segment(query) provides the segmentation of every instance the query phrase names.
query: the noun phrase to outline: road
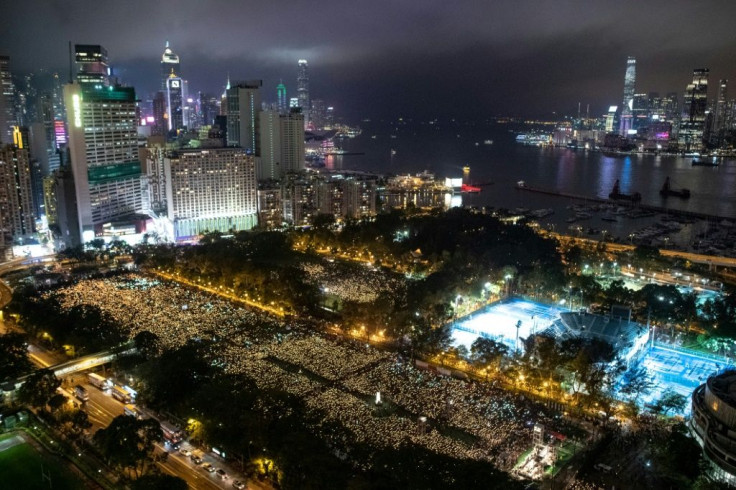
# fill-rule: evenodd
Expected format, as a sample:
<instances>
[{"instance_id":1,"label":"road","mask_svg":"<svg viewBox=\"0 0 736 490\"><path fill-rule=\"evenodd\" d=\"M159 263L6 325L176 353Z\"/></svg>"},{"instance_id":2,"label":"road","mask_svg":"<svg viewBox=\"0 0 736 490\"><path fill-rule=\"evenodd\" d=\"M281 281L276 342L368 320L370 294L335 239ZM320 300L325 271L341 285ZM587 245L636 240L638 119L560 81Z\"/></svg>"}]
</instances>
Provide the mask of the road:
<instances>
[{"instance_id":1,"label":"road","mask_svg":"<svg viewBox=\"0 0 736 490\"><path fill-rule=\"evenodd\" d=\"M157 444L156 454L168 451L169 455L166 461L156 463L163 472L184 479L191 488L198 489L231 489L233 479L247 481L244 477L225 465L213 455L196 451L204 460L217 468L223 468L229 476L226 480L222 480L213 473L208 473L199 466L194 464L189 458L174 450L161 444ZM113 418L123 414L124 405L109 394L88 383L86 374L79 374L66 377L63 386L73 399L73 390L75 385L81 385L86 389L89 395L89 400L83 405L83 409L88 413L89 419L93 426L90 430L91 435L98 429L107 427ZM259 482L251 481L247 483L249 489L270 489ZM188 443L183 443L185 447L189 448Z\"/></svg>"}]
</instances>

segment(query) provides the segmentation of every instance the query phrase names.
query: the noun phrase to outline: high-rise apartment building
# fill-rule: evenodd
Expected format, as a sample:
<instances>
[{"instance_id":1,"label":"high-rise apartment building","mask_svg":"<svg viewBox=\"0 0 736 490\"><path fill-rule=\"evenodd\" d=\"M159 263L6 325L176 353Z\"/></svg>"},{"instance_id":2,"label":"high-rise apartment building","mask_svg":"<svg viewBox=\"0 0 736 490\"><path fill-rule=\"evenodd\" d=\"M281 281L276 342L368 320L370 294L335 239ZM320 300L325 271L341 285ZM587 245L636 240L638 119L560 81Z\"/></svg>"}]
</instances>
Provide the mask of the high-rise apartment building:
<instances>
[{"instance_id":1,"label":"high-rise apartment building","mask_svg":"<svg viewBox=\"0 0 736 490\"><path fill-rule=\"evenodd\" d=\"M723 138L723 134L726 129L726 123L728 112L727 90L728 80L724 79L720 79L718 87L718 91L714 109L714 115L712 131L712 143L719 147Z\"/></svg>"},{"instance_id":2,"label":"high-rise apartment building","mask_svg":"<svg viewBox=\"0 0 736 490\"><path fill-rule=\"evenodd\" d=\"M621 112L620 129L620 134L625 136L632 127L633 125L633 108L636 80L636 58L630 56L627 60L627 65L625 75L624 84L623 103Z\"/></svg>"},{"instance_id":3,"label":"high-rise apartment building","mask_svg":"<svg viewBox=\"0 0 736 490\"><path fill-rule=\"evenodd\" d=\"M84 243L94 238L103 223L139 212L143 209L141 182L141 166L138 154L136 99L134 88L92 85L83 86L77 83L66 85L64 90L68 117L70 158L76 191L79 235Z\"/></svg>"},{"instance_id":4,"label":"high-rise apartment building","mask_svg":"<svg viewBox=\"0 0 736 490\"><path fill-rule=\"evenodd\" d=\"M177 240L195 237L206 232L218 231L222 232L248 230L257 225L257 192L254 156L247 154L243 148L217 148L204 150L179 150L168 153L164 158L164 167L166 175L167 207L168 216L174 226L174 233Z\"/></svg>"},{"instance_id":5,"label":"high-rise apartment building","mask_svg":"<svg viewBox=\"0 0 736 490\"><path fill-rule=\"evenodd\" d=\"M305 160L304 127L305 125L304 116L298 109L294 109L289 112L279 117L280 126L282 173L299 171L303 169Z\"/></svg>"},{"instance_id":6,"label":"high-rise apartment building","mask_svg":"<svg viewBox=\"0 0 736 490\"><path fill-rule=\"evenodd\" d=\"M308 124L310 120L310 116L309 112L311 108L311 103L309 91L309 86L308 65L307 60L301 58L298 62L297 87L297 96L299 107L301 107L304 115L305 124Z\"/></svg>"},{"instance_id":7,"label":"high-rise apartment building","mask_svg":"<svg viewBox=\"0 0 736 490\"><path fill-rule=\"evenodd\" d=\"M0 56L0 144L8 144L12 143L13 127L16 123L15 113L14 90L10 68L10 58L7 56Z\"/></svg>"},{"instance_id":8,"label":"high-rise apartment building","mask_svg":"<svg viewBox=\"0 0 736 490\"><path fill-rule=\"evenodd\" d=\"M681 149L686 152L698 151L702 150L707 108L707 94L709 71L708 69L695 69L693 73L693 80L686 88L683 105L683 112L678 134L678 142Z\"/></svg>"},{"instance_id":9,"label":"high-rise apartment building","mask_svg":"<svg viewBox=\"0 0 736 490\"><path fill-rule=\"evenodd\" d=\"M109 85L109 79L110 71L108 63L108 54L105 48L99 45L83 45L79 44L75 46L75 60L77 65L78 71L76 79L79 84L84 85L100 85L105 86Z\"/></svg>"},{"instance_id":10,"label":"high-rise apartment building","mask_svg":"<svg viewBox=\"0 0 736 490\"><path fill-rule=\"evenodd\" d=\"M34 232L34 220L31 178L31 164L28 149L20 138L20 133L16 131L17 144L9 145L3 145L0 149L0 228L4 237L4 241L7 245L13 239L29 235Z\"/></svg>"},{"instance_id":11,"label":"high-rise apartment building","mask_svg":"<svg viewBox=\"0 0 736 490\"><path fill-rule=\"evenodd\" d=\"M227 145L240 147L257 156L260 152L259 145L259 129L260 123L258 113L261 109L261 94L262 80L252 80L237 83L226 90L227 116Z\"/></svg>"}]
</instances>

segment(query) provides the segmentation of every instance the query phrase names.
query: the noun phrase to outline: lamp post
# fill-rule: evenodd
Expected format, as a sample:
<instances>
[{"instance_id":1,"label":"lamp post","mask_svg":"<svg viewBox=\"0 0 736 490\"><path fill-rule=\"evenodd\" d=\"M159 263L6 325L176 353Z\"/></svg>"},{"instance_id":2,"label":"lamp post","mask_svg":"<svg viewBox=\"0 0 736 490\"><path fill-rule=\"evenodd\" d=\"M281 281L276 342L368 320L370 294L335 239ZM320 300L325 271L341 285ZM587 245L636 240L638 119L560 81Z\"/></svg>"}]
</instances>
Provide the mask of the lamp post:
<instances>
[{"instance_id":1,"label":"lamp post","mask_svg":"<svg viewBox=\"0 0 736 490\"><path fill-rule=\"evenodd\" d=\"M506 284L506 297L508 297L510 293L510 278L511 280L513 276L510 274L508 274L504 276Z\"/></svg>"}]
</instances>

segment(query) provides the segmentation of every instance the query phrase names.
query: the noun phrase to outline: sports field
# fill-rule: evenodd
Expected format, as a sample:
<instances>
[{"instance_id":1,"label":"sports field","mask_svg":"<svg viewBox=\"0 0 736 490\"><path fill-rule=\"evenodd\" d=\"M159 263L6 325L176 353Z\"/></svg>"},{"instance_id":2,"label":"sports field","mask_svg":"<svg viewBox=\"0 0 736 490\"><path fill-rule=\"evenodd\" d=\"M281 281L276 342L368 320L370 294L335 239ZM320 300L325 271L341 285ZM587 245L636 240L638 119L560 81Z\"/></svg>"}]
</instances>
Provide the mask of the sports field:
<instances>
[{"instance_id":1,"label":"sports field","mask_svg":"<svg viewBox=\"0 0 736 490\"><path fill-rule=\"evenodd\" d=\"M531 334L543 331L558 317L560 310L555 307L518 298L494 304L481 311L458 321L453 328L453 338L455 345L465 345L468 349L476 339L481 336L505 343L512 352L515 347L517 330L516 325L521 322L519 329L519 339L527 338Z\"/></svg>"},{"instance_id":2,"label":"sports field","mask_svg":"<svg viewBox=\"0 0 736 490\"><path fill-rule=\"evenodd\" d=\"M83 489L84 485L73 473L49 455L39 453L34 447L26 442L21 435L16 433L0 436L0 488L31 490L42 490L51 488L55 490L76 489ZM52 480L49 486L49 480L42 477L44 473Z\"/></svg>"},{"instance_id":3,"label":"sports field","mask_svg":"<svg viewBox=\"0 0 736 490\"><path fill-rule=\"evenodd\" d=\"M723 369L728 366L734 366L727 359L716 356L705 356L656 345L648 351L642 360L642 364L654 378L654 391L643 399L645 403L657 400L665 390L669 388L689 398L695 388L704 382L710 375ZM690 409L688 405L685 413L689 413Z\"/></svg>"}]
</instances>

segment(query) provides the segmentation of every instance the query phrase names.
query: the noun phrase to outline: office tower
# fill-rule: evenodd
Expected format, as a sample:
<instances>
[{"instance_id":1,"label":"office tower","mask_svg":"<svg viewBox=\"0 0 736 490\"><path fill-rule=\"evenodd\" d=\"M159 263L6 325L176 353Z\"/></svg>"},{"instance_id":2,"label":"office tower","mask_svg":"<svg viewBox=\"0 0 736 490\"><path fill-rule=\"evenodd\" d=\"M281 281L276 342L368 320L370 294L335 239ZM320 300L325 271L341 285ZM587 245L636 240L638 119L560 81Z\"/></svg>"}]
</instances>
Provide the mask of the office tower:
<instances>
[{"instance_id":1,"label":"office tower","mask_svg":"<svg viewBox=\"0 0 736 490\"><path fill-rule=\"evenodd\" d=\"M171 74L173 73L179 76L182 75L181 71L180 58L171 49L168 41L166 41L165 48L160 64L161 70L161 90L166 91L167 87L166 83Z\"/></svg>"},{"instance_id":2,"label":"office tower","mask_svg":"<svg viewBox=\"0 0 736 490\"><path fill-rule=\"evenodd\" d=\"M675 92L669 92L666 96L662 98L661 105L665 120L669 122L674 122L678 120L680 116L679 103L679 95Z\"/></svg>"},{"instance_id":3,"label":"office tower","mask_svg":"<svg viewBox=\"0 0 736 490\"><path fill-rule=\"evenodd\" d=\"M285 114L280 114L274 110L261 111L259 115L260 123L260 157L257 161L257 176L259 180L280 179L286 172L294 172L304 168L305 151L304 138L304 125L303 116L298 107Z\"/></svg>"},{"instance_id":4,"label":"office tower","mask_svg":"<svg viewBox=\"0 0 736 490\"><path fill-rule=\"evenodd\" d=\"M267 110L259 112L260 137L260 160L257 165L256 173L259 181L266 180L274 180L280 178L282 171L281 142L281 135L280 112L273 110Z\"/></svg>"},{"instance_id":5,"label":"office tower","mask_svg":"<svg viewBox=\"0 0 736 490\"><path fill-rule=\"evenodd\" d=\"M167 111L166 96L165 92L160 91L156 93L152 102L152 111L154 120L151 135L154 136L162 136L168 134L168 123L169 117Z\"/></svg>"},{"instance_id":6,"label":"office tower","mask_svg":"<svg viewBox=\"0 0 736 490\"><path fill-rule=\"evenodd\" d=\"M288 111L288 101L286 93L286 88L282 81L277 86L277 103L278 111L283 114Z\"/></svg>"},{"instance_id":7,"label":"office tower","mask_svg":"<svg viewBox=\"0 0 736 490\"><path fill-rule=\"evenodd\" d=\"M138 154L136 99L134 88L116 87L85 86L74 83L65 86L65 99L68 117L70 158L76 193L79 237L73 237L69 240L87 242L101 232L101 225L114 219L129 216L143 209L141 185L141 167Z\"/></svg>"},{"instance_id":8,"label":"office tower","mask_svg":"<svg viewBox=\"0 0 736 490\"><path fill-rule=\"evenodd\" d=\"M0 144L8 144L12 143L13 127L16 123L15 112L14 89L10 69L10 58L7 56L0 56Z\"/></svg>"},{"instance_id":9,"label":"office tower","mask_svg":"<svg viewBox=\"0 0 736 490\"><path fill-rule=\"evenodd\" d=\"M636 71L636 61L635 57L628 57L626 70L625 74L624 85L623 103L622 108L620 126L620 134L625 136L632 127L632 122L633 101L635 93Z\"/></svg>"},{"instance_id":10,"label":"office tower","mask_svg":"<svg viewBox=\"0 0 736 490\"><path fill-rule=\"evenodd\" d=\"M716 99L714 111L713 134L714 138L713 143L719 146L722 139L722 135L726 127L727 110L728 106L727 95L727 85L728 81L722 78L719 82L717 98Z\"/></svg>"},{"instance_id":11,"label":"office tower","mask_svg":"<svg viewBox=\"0 0 736 490\"><path fill-rule=\"evenodd\" d=\"M707 107L707 93L709 69L695 69L693 73L693 81L687 86L684 97L682 118L679 129L678 136L678 142L682 150L686 152L698 151L702 149Z\"/></svg>"},{"instance_id":12,"label":"office tower","mask_svg":"<svg viewBox=\"0 0 736 490\"><path fill-rule=\"evenodd\" d=\"M166 81L166 101L168 129L171 132L175 132L184 128L184 110L183 106L184 94L184 87L182 79L172 72Z\"/></svg>"},{"instance_id":13,"label":"office tower","mask_svg":"<svg viewBox=\"0 0 736 490\"><path fill-rule=\"evenodd\" d=\"M89 84L106 86L109 85L109 76L110 72L108 62L108 55L106 49L99 45L75 45L75 60L77 65L78 71L76 79L78 84L85 85Z\"/></svg>"},{"instance_id":14,"label":"office tower","mask_svg":"<svg viewBox=\"0 0 736 490\"><path fill-rule=\"evenodd\" d=\"M300 107L299 103L299 99L295 97L291 98L289 98L289 109L297 108Z\"/></svg>"},{"instance_id":15,"label":"office tower","mask_svg":"<svg viewBox=\"0 0 736 490\"><path fill-rule=\"evenodd\" d=\"M334 107L332 106L328 106L326 110L325 117L325 124L323 129L328 130L333 129L334 125Z\"/></svg>"},{"instance_id":16,"label":"office tower","mask_svg":"<svg viewBox=\"0 0 736 490\"><path fill-rule=\"evenodd\" d=\"M308 67L307 60L301 58L298 62L297 89L298 106L302 108L302 113L304 114L305 124L308 124L310 120L309 111L311 107L311 103L309 93L309 88Z\"/></svg>"},{"instance_id":17,"label":"office tower","mask_svg":"<svg viewBox=\"0 0 736 490\"><path fill-rule=\"evenodd\" d=\"M20 131L15 131L16 144L10 145L3 145L0 149L0 229L7 245L13 239L31 235L34 231L34 219L31 180L31 169L29 151L22 139Z\"/></svg>"},{"instance_id":18,"label":"office tower","mask_svg":"<svg viewBox=\"0 0 736 490\"><path fill-rule=\"evenodd\" d=\"M168 153L164 158L164 166L167 180L166 191L168 216L174 226L174 233L177 240L195 237L206 232L218 231L222 232L248 230L257 225L257 192L254 157L241 148L219 148L203 150L179 150Z\"/></svg>"},{"instance_id":19,"label":"office tower","mask_svg":"<svg viewBox=\"0 0 736 490\"><path fill-rule=\"evenodd\" d=\"M211 126L214 124L216 116L218 116L220 112L219 102L218 98L204 93L199 92L200 118L202 125L207 126Z\"/></svg>"},{"instance_id":20,"label":"office tower","mask_svg":"<svg viewBox=\"0 0 736 490\"><path fill-rule=\"evenodd\" d=\"M259 127L260 123L258 113L261 109L261 99L260 88L262 84L262 80L252 80L238 83L226 90L227 116L227 146L235 146L243 148L258 157Z\"/></svg>"},{"instance_id":21,"label":"office tower","mask_svg":"<svg viewBox=\"0 0 736 490\"><path fill-rule=\"evenodd\" d=\"M297 109L292 109L288 114L279 116L280 128L282 175L285 173L298 171L304 168L305 159L304 128L305 124L303 114Z\"/></svg>"},{"instance_id":22,"label":"office tower","mask_svg":"<svg viewBox=\"0 0 736 490\"><path fill-rule=\"evenodd\" d=\"M326 105L323 100L319 99L312 100L312 105L310 115L310 122L313 129L320 130L325 126L326 109Z\"/></svg>"},{"instance_id":23,"label":"office tower","mask_svg":"<svg viewBox=\"0 0 736 490\"><path fill-rule=\"evenodd\" d=\"M632 121L631 129L637 130L646 126L650 110L649 97L645 94L635 94L632 101L632 107L631 111Z\"/></svg>"},{"instance_id":24,"label":"office tower","mask_svg":"<svg viewBox=\"0 0 736 490\"><path fill-rule=\"evenodd\" d=\"M618 106L609 106L609 109L606 115L605 122L605 131L608 133L613 132L614 127L615 123L615 118L618 110Z\"/></svg>"}]
</instances>

